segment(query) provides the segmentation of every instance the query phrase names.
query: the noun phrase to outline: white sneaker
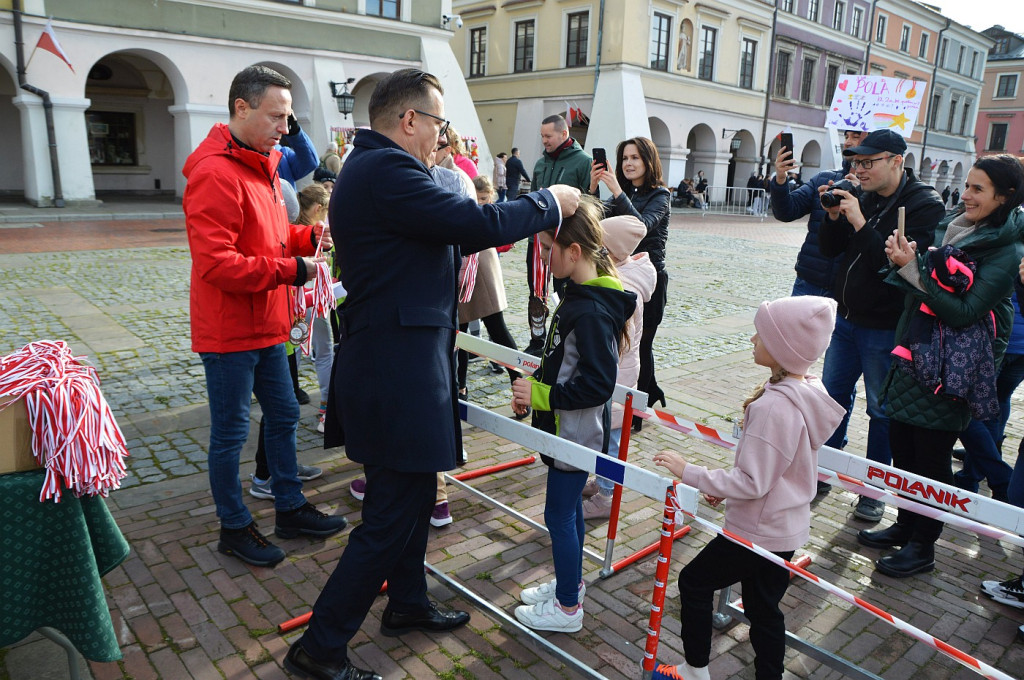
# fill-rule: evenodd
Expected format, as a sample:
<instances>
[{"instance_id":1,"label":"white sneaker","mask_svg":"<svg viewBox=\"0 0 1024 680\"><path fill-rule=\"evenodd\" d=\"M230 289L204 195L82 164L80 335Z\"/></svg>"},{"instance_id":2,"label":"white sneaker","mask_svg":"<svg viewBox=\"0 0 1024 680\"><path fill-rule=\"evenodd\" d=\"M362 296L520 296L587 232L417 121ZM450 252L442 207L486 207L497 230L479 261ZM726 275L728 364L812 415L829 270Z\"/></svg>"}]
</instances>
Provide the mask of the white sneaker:
<instances>
[{"instance_id":1,"label":"white sneaker","mask_svg":"<svg viewBox=\"0 0 1024 680\"><path fill-rule=\"evenodd\" d=\"M1010 606L1024 609L1024 577L1016 577L1016 578L1001 582L991 580L982 582L981 586L982 592L997 602Z\"/></svg>"},{"instance_id":2,"label":"white sneaker","mask_svg":"<svg viewBox=\"0 0 1024 680\"><path fill-rule=\"evenodd\" d=\"M707 666L698 668L693 667L684 661L682 663L672 666L663 664L657 666L652 676L652 680L710 680L710 674Z\"/></svg>"},{"instance_id":3,"label":"white sneaker","mask_svg":"<svg viewBox=\"0 0 1024 680\"><path fill-rule=\"evenodd\" d=\"M325 415L320 415L318 420L317 429L318 433L325 433Z\"/></svg>"},{"instance_id":4,"label":"white sneaker","mask_svg":"<svg viewBox=\"0 0 1024 680\"><path fill-rule=\"evenodd\" d=\"M523 624L532 629L537 630L572 633L582 630L583 609L580 605L574 613L570 614L563 611L554 598L532 605L522 605L517 607L514 612L517 619Z\"/></svg>"},{"instance_id":5,"label":"white sneaker","mask_svg":"<svg viewBox=\"0 0 1024 680\"><path fill-rule=\"evenodd\" d=\"M544 601L555 599L556 587L556 579L535 587L527 588L521 591L520 598L523 603L527 605L531 605L538 604ZM579 588L578 602L582 605L586 591L586 585L581 581Z\"/></svg>"}]
</instances>

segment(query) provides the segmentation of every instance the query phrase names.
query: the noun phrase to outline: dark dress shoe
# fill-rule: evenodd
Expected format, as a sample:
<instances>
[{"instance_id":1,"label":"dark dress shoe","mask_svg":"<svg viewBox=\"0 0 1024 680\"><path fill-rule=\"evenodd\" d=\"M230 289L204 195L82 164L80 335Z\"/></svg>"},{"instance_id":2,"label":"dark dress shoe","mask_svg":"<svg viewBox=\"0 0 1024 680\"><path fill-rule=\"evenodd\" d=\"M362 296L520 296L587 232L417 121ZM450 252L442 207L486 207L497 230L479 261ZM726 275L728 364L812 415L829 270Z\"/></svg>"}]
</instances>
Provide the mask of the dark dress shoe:
<instances>
[{"instance_id":1,"label":"dark dress shoe","mask_svg":"<svg viewBox=\"0 0 1024 680\"><path fill-rule=\"evenodd\" d=\"M874 548L888 548L907 545L910 539L912 531L909 527L896 523L884 529L874 530L861 530L858 534L858 542L863 545Z\"/></svg>"},{"instance_id":2,"label":"dark dress shoe","mask_svg":"<svg viewBox=\"0 0 1024 680\"><path fill-rule=\"evenodd\" d=\"M903 578L933 570L935 566L934 555L934 545L930 543L923 543L915 541L910 541L899 551L881 558L876 563L877 570L886 575L896 578Z\"/></svg>"},{"instance_id":3,"label":"dark dress shoe","mask_svg":"<svg viewBox=\"0 0 1024 680\"><path fill-rule=\"evenodd\" d=\"M436 603L432 602L425 611L414 613L402 613L386 608L381 619L381 633L392 638L411 631L449 631L465 624L469 621L470 616L467 612L458 610L441 611Z\"/></svg>"},{"instance_id":4,"label":"dark dress shoe","mask_svg":"<svg viewBox=\"0 0 1024 680\"><path fill-rule=\"evenodd\" d=\"M290 648L284 660L284 666L287 671L302 678L313 678L317 680L382 680L382 676L371 671L360 669L354 666L347 660L335 663L321 663L312 658L304 649L299 642L295 642Z\"/></svg>"}]
</instances>

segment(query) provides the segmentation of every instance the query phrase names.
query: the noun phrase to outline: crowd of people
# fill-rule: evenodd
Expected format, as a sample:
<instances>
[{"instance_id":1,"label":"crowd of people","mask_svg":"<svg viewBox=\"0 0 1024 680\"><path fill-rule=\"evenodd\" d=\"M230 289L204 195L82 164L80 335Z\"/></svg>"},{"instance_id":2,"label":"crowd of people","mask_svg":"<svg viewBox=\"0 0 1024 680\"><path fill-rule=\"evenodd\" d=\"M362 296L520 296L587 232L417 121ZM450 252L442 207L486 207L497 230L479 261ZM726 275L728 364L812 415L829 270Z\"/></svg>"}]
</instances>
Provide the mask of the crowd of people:
<instances>
[{"instance_id":1,"label":"crowd of people","mask_svg":"<svg viewBox=\"0 0 1024 680\"><path fill-rule=\"evenodd\" d=\"M656 376L653 345L669 299L666 249L672 200L700 207L707 201L704 173L682 183L672 199L655 143L640 135L621 141L609 162L594 161L558 114L541 121L542 156L529 176L516 149L496 155L493 176L480 175L445 116L443 87L433 75L412 68L381 79L369 100L370 129L360 130L343 160L334 145L320 158L291 113L290 81L270 68L254 65L237 74L230 88L230 122L216 125L186 163L185 211L192 259L192 348L203 360L210 405L209 478L221 530L218 550L254 565L274 566L286 555L262 533L244 503L238 472L253 393L262 408L258 457L249 493L275 502L275 536L332 536L348 527L344 517L325 514L304 499L301 483L323 473L296 461L295 436L303 393L295 380L300 346L309 332L321 399L318 420L327 447L341 446L365 473L351 485L363 511L302 635L289 649L283 665L302 678L370 680L381 676L353 665L346 650L386 579L389 599L380 623L383 635L449 631L466 624L470 615L429 601L423 567L430 527L451 524L443 473L465 463L458 403L470 399L466 353L455 351L455 333L478 319L496 343L517 348L504 320L505 286L498 252L527 239L530 344L542 362L531 377L508 370L512 414L543 430L610 456L618 452L623 417L610 406L615 383L631 385L667 405ZM732 469L710 470L665 450L653 459L716 505L726 501L725 528L787 559L808 540L812 499L830 490L817 482L817 448L844 446L858 380L863 377L869 421L867 458L975 492L984 479L997 499L1024 506L1024 465L1011 470L1000 458L1011 393L1024 377L1024 340L1012 338L1014 283L1024 295L1024 166L1011 155L984 157L969 171L960 210L947 215L944 198L905 167L906 141L893 131L846 131L843 167L792 184L793 149L781 148L767 187L774 215L785 222L810 215L791 296L762 304L754 316L753 361L771 374L744 404L743 429ZM679 573L684 660L678 677L708 679L713 591L742 581L758 678L782 678L786 625L780 607L789 572L724 539L715 539ZM522 590L515 617L531 629L572 633L583 628L585 520L609 517L614 483L542 455L548 468L544 516L551 538L553 579ZM857 539L868 548L899 548L878 558L877 570L900 579L933 569L942 522L901 509L891 527L861 530ZM330 318L306 317L295 300L328 269L344 284L346 295ZM980 585L990 598L1024 608L1020 577ZM857 519L878 524L885 505L861 496L852 512ZM954 476L951 457L957 437L965 443L965 468ZM314 182L295 194L294 181L312 174ZM821 380L808 372L824 354Z\"/></svg>"}]
</instances>

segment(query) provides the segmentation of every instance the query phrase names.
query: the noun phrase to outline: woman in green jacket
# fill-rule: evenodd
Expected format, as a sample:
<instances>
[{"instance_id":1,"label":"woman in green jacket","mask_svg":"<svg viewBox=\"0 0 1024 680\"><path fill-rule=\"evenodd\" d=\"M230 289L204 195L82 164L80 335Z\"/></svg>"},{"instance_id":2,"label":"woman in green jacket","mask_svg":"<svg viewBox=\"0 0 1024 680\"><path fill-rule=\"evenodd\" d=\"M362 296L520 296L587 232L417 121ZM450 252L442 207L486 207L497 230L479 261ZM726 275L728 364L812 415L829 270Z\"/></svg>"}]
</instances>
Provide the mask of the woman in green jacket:
<instances>
[{"instance_id":1,"label":"woman in green jacket","mask_svg":"<svg viewBox=\"0 0 1024 680\"><path fill-rule=\"evenodd\" d=\"M924 303L947 328L964 329L994 314L996 330L991 346L994 363L997 368L1005 350L1013 315L1009 297L1023 252L1024 215L1018 208L1024 195L1024 168L1014 156L1005 154L980 158L970 170L962 198L966 210L940 225L945 231L941 243L959 248L976 263L972 286L960 294L942 288L929 274L927 253L916 253L916 245L895 233L886 241L886 252L893 266L885 281L907 291L905 307L896 331L897 339L903 338L911 319ZM895 467L952 486L951 448L971 417L970 402L924 386L916 377L893 362L884 391L890 423L890 443ZM880 573L899 578L934 569L934 545L942 531L943 523L900 508L896 523L886 529L861 531L857 538L862 545L879 548L902 546L897 552L884 556L875 563Z\"/></svg>"}]
</instances>

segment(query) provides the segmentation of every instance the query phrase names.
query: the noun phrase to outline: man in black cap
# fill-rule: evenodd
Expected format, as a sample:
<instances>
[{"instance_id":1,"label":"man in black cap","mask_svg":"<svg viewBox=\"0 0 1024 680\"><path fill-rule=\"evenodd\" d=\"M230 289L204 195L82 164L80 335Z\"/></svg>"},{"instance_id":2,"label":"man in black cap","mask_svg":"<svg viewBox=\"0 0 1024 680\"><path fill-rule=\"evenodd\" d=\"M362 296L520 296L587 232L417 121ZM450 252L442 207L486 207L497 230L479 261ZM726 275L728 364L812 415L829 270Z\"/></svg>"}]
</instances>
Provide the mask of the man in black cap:
<instances>
[{"instance_id":1,"label":"man in black cap","mask_svg":"<svg viewBox=\"0 0 1024 680\"><path fill-rule=\"evenodd\" d=\"M830 191L832 200L825 202L826 216L820 227L819 242L821 253L827 257L842 256L841 266L832 285L833 295L839 304L836 325L824 362L822 381L831 397L852 412L854 386L863 374L869 419L867 459L890 465L889 423L882 400L882 386L890 366L896 326L903 309L903 292L885 283L883 271L888 269L884 243L897 227L898 209L905 206L905 234L908 241L916 241L918 252L922 252L933 243L935 229L944 212L941 198L935 190L919 181L911 169L903 166L907 146L903 137L889 129L871 131L858 145L844 150L843 154L860 184L860 194L833 187L834 181L818 188L820 196ZM884 510L883 502L861 496L855 510L855 517L872 522L880 521ZM835 448L842 448L846 435L847 418L825 444Z\"/></svg>"}]
</instances>

